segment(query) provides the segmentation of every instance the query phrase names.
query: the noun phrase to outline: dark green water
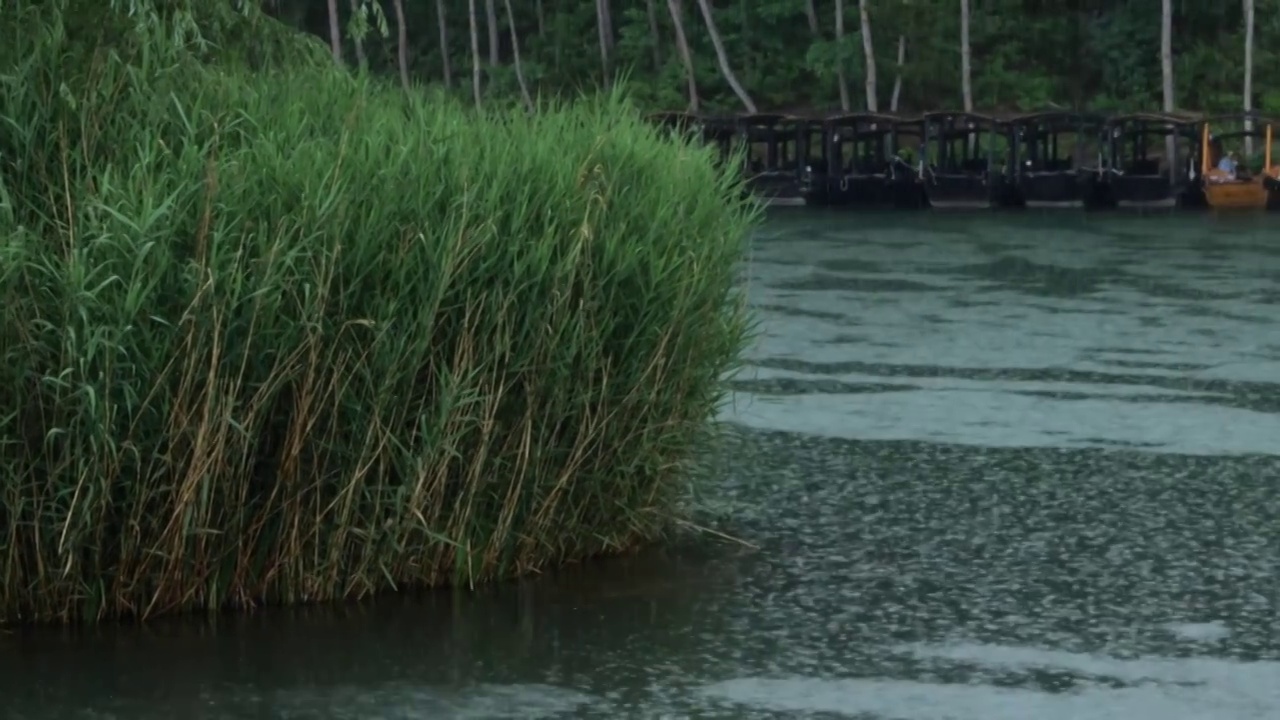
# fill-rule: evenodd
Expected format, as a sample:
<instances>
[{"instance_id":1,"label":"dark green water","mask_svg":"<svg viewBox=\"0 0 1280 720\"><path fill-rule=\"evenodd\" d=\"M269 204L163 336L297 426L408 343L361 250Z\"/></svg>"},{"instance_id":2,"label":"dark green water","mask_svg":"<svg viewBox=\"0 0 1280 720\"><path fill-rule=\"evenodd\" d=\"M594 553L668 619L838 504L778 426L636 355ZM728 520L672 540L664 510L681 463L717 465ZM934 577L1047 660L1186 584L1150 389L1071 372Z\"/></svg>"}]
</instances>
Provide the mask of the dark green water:
<instances>
[{"instance_id":1,"label":"dark green water","mask_svg":"<svg viewBox=\"0 0 1280 720\"><path fill-rule=\"evenodd\" d=\"M0 639L0 718L172 719L291 718L856 718L860 720L1240 720L1280 716L1280 220L1060 215L890 216L780 214L755 243L749 289L764 331L722 417L729 427L723 473L706 493L731 518L725 529L759 548L715 542L612 561L469 595L389 598L358 606L268 612L211 624L176 620L79 636L47 631Z\"/></svg>"}]
</instances>

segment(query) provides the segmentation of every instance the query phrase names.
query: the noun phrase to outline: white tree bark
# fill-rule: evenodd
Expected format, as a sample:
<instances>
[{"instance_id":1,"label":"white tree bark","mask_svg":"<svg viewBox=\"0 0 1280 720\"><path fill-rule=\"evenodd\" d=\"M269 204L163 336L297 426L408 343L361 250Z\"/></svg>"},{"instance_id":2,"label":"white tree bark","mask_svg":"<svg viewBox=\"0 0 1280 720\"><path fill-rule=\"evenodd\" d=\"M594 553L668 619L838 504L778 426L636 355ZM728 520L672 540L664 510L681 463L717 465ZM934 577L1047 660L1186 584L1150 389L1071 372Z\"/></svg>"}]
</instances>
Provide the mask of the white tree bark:
<instances>
[{"instance_id":1,"label":"white tree bark","mask_svg":"<svg viewBox=\"0 0 1280 720\"><path fill-rule=\"evenodd\" d=\"M683 15L682 0L667 0L668 9L672 19L676 38L677 50L681 57L685 70L688 92L689 107L690 111L696 113L700 108L700 102L691 52L683 24Z\"/></svg>"},{"instance_id":2,"label":"white tree bark","mask_svg":"<svg viewBox=\"0 0 1280 720\"><path fill-rule=\"evenodd\" d=\"M448 36L446 8L444 0L436 0L436 4L439 39L439 44L443 65L443 77L446 88L452 88L453 74L448 49Z\"/></svg>"},{"instance_id":3,"label":"white tree bark","mask_svg":"<svg viewBox=\"0 0 1280 720\"><path fill-rule=\"evenodd\" d=\"M844 17L844 5L843 0L835 0L835 36L837 47L837 62L836 67L838 87L842 111L847 112L851 111L851 106L845 69L843 48L845 32Z\"/></svg>"},{"instance_id":4,"label":"white tree bark","mask_svg":"<svg viewBox=\"0 0 1280 720\"><path fill-rule=\"evenodd\" d=\"M750 114L758 113L755 103L736 77L732 69L721 37L716 27L709 0L698 0L698 4L704 19L723 76Z\"/></svg>"},{"instance_id":5,"label":"white tree bark","mask_svg":"<svg viewBox=\"0 0 1280 720\"><path fill-rule=\"evenodd\" d=\"M867 110L871 112L878 112L876 67L868 6L868 0L859 0L859 7L861 34L865 60L865 82Z\"/></svg>"},{"instance_id":6,"label":"white tree bark","mask_svg":"<svg viewBox=\"0 0 1280 720\"><path fill-rule=\"evenodd\" d=\"M523 71L519 48L518 35L511 3L511 0L503 0L509 27L510 38L512 45L512 52L515 72L523 101L528 112L533 113L534 105ZM395 0L399 3L403 0Z\"/></svg>"},{"instance_id":7,"label":"white tree bark","mask_svg":"<svg viewBox=\"0 0 1280 720\"><path fill-rule=\"evenodd\" d=\"M1173 112L1176 107L1172 52L1172 0L1162 0L1161 37L1161 62L1162 70L1163 102L1162 107L1165 112ZM1170 134L1165 141L1165 156L1171 178L1176 173L1176 139Z\"/></svg>"},{"instance_id":8,"label":"white tree bark","mask_svg":"<svg viewBox=\"0 0 1280 720\"><path fill-rule=\"evenodd\" d=\"M481 76L481 56L479 46L479 36L476 0L468 0L471 51L472 55L472 83L474 100L477 108L482 107Z\"/></svg>"},{"instance_id":9,"label":"white tree bark","mask_svg":"<svg viewBox=\"0 0 1280 720\"><path fill-rule=\"evenodd\" d=\"M970 5L969 0L961 0L961 55L962 95L963 109L967 112L973 112L971 64L970 29Z\"/></svg>"},{"instance_id":10,"label":"white tree bark","mask_svg":"<svg viewBox=\"0 0 1280 720\"><path fill-rule=\"evenodd\" d=\"M805 9L808 22L811 33L815 36L821 36L818 16L815 3L815 0L805 0Z\"/></svg>"},{"instance_id":11,"label":"white tree bark","mask_svg":"<svg viewBox=\"0 0 1280 720\"><path fill-rule=\"evenodd\" d=\"M1245 27L1243 102L1243 110L1247 113L1252 112L1254 39L1255 25L1255 11L1254 0L1243 0L1244 5ZM1245 151L1247 156L1252 156L1254 141L1252 135L1246 135L1245 142ZM1245 126L1246 131L1253 131L1253 124L1251 119L1247 119Z\"/></svg>"},{"instance_id":12,"label":"white tree bark","mask_svg":"<svg viewBox=\"0 0 1280 720\"><path fill-rule=\"evenodd\" d=\"M895 114L898 110L902 86L902 74L905 61L906 43L906 39L905 35L900 35L898 39L897 60L897 72L890 102L890 112Z\"/></svg>"},{"instance_id":13,"label":"white tree bark","mask_svg":"<svg viewBox=\"0 0 1280 720\"><path fill-rule=\"evenodd\" d=\"M485 6L488 36L488 47L489 61L490 65L495 67L500 64L500 40L495 0L485 0Z\"/></svg>"}]
</instances>

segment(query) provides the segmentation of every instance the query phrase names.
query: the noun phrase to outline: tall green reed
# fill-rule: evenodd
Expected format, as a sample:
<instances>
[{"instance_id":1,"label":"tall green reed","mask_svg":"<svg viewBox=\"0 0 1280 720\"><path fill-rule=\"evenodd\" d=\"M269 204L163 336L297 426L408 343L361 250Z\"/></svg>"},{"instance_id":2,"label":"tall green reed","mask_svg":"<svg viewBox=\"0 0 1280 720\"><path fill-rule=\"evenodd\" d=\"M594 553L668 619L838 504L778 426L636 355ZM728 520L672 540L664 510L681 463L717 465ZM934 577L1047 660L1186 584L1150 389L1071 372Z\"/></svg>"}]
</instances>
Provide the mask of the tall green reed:
<instances>
[{"instance_id":1,"label":"tall green reed","mask_svg":"<svg viewBox=\"0 0 1280 720\"><path fill-rule=\"evenodd\" d=\"M688 464L706 434L748 330L734 278L756 207L739 202L739 183L719 170L709 152L649 129L618 96L520 113L482 115L318 66L255 74L203 64L150 43L103 45L45 17L12 34L0 110L0 623L78 620L357 596L384 589L447 583L468 584L623 548L661 536L686 490Z\"/></svg>"}]
</instances>

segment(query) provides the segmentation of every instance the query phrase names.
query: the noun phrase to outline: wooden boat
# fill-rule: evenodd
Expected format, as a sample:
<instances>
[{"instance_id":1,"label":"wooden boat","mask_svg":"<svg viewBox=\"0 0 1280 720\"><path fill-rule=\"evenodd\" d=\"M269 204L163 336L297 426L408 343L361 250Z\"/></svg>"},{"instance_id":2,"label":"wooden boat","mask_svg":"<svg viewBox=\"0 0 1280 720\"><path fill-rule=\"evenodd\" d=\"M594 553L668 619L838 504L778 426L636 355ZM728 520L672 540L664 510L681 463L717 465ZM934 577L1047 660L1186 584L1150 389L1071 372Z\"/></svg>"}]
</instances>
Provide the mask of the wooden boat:
<instances>
[{"instance_id":1,"label":"wooden boat","mask_svg":"<svg viewBox=\"0 0 1280 720\"><path fill-rule=\"evenodd\" d=\"M1097 188L1102 173L1100 151L1104 120L1100 115L1058 111L1025 115L1002 121L1010 137L1011 147L1006 171L1010 186L1009 203L1016 206L1047 208L1062 208L1096 206L1098 199Z\"/></svg>"},{"instance_id":2,"label":"wooden boat","mask_svg":"<svg viewBox=\"0 0 1280 720\"><path fill-rule=\"evenodd\" d=\"M1005 191L1003 171L997 155L997 145L1001 139L997 120L992 117L970 113L940 113L927 113L923 118L925 130L925 149L922 172L924 191L931 207L940 209L989 208L1000 203Z\"/></svg>"},{"instance_id":3,"label":"wooden boat","mask_svg":"<svg viewBox=\"0 0 1280 720\"><path fill-rule=\"evenodd\" d=\"M1189 116L1166 113L1141 113L1115 116L1106 121L1104 150L1105 160L1101 184L1098 188L1100 204L1124 208L1169 208L1187 204L1187 192L1198 175L1196 149L1199 143L1196 120Z\"/></svg>"},{"instance_id":4,"label":"wooden boat","mask_svg":"<svg viewBox=\"0 0 1280 720\"><path fill-rule=\"evenodd\" d=\"M737 118L732 116L700 116L699 121L701 138L704 143L716 148L721 162L726 164L732 161L740 140L740 136Z\"/></svg>"},{"instance_id":5,"label":"wooden boat","mask_svg":"<svg viewBox=\"0 0 1280 720\"><path fill-rule=\"evenodd\" d=\"M801 172L803 167L807 122L800 118L778 114L757 114L739 117L738 124L740 138L746 144L745 166L744 171L748 189L771 205L804 205L801 183Z\"/></svg>"},{"instance_id":6,"label":"wooden boat","mask_svg":"<svg viewBox=\"0 0 1280 720\"><path fill-rule=\"evenodd\" d=\"M1272 165L1272 123L1252 115L1232 116L1245 122L1243 130L1212 133L1210 123L1226 120L1225 116L1205 120L1200 125L1200 140L1199 145L1201 186L1205 203L1214 210L1262 210L1276 207L1280 185L1280 168ZM1261 138L1263 142L1263 163L1259 172L1253 174L1246 166L1248 157L1242 163L1235 174L1216 167L1226 150L1224 141L1247 138Z\"/></svg>"},{"instance_id":7,"label":"wooden boat","mask_svg":"<svg viewBox=\"0 0 1280 720\"><path fill-rule=\"evenodd\" d=\"M923 121L873 113L858 113L829 118L823 124L827 166L824 174L810 169L805 187L808 203L818 205L900 207L913 208L923 207L926 201L917 162L913 162L913 151L918 152L924 132Z\"/></svg>"}]
</instances>

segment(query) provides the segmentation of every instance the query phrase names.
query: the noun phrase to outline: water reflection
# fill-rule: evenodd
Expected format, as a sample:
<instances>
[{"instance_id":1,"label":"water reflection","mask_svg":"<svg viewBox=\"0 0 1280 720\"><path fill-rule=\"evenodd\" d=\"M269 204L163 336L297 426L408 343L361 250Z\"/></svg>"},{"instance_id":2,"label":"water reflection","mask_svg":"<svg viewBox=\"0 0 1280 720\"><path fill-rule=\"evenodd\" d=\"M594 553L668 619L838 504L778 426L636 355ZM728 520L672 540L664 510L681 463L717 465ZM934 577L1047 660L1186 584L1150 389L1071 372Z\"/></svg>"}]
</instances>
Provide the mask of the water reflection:
<instances>
[{"instance_id":1,"label":"water reflection","mask_svg":"<svg viewBox=\"0 0 1280 720\"><path fill-rule=\"evenodd\" d=\"M1280 248L1262 219L1038 216L806 216L775 222L762 235L747 273L764 332L723 413L727 433L702 500L723 528L759 547L705 540L558 572L470 595L443 593L201 622L170 620L146 628L106 628L88 634L35 631L0 640L0 715L19 718L624 718L842 718L910 720L1271 718L1280 704L1280 460L1280 290Z\"/></svg>"}]
</instances>

